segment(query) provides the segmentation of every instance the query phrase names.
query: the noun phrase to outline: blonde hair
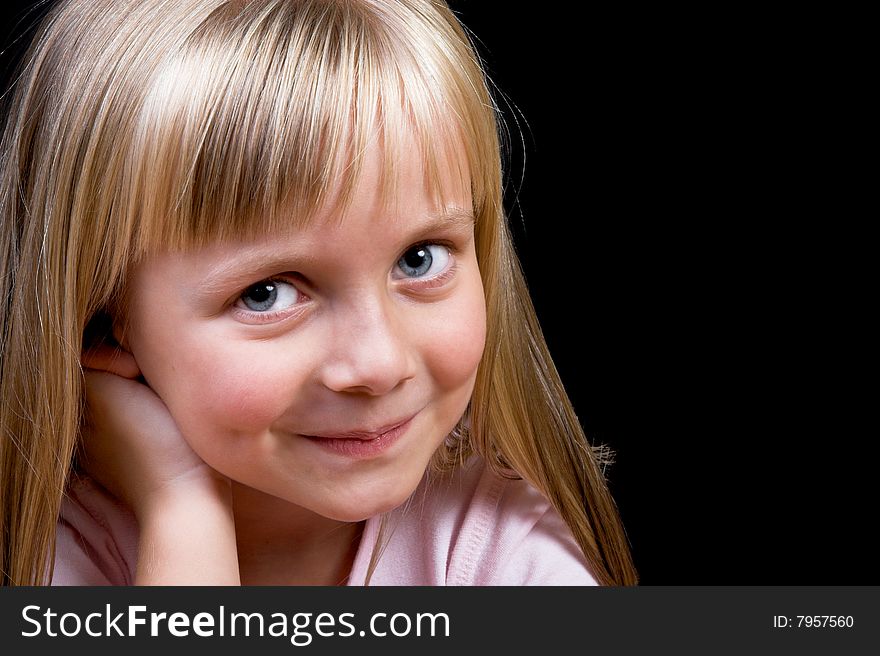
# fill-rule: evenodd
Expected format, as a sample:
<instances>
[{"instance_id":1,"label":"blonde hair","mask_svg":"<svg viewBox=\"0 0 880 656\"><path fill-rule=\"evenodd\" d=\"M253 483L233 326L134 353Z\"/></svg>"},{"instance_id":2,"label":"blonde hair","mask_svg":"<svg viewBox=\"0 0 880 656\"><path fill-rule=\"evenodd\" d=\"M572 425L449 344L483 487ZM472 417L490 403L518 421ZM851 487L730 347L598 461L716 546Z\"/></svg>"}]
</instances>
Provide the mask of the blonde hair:
<instances>
[{"instance_id":1,"label":"blonde hair","mask_svg":"<svg viewBox=\"0 0 880 656\"><path fill-rule=\"evenodd\" d=\"M376 139L385 154L384 191L393 197L396 161L404 134L413 135L421 148L427 180L439 180L438 167L467 163L474 202L476 250L487 301L487 343L466 418L434 458L435 470L449 469L476 452L500 475L525 478L548 498L573 532L596 579L603 584L635 584L637 580L624 530L604 477L602 449L590 448L548 353L513 247L504 216L497 112L469 38L444 1L421 0L64 0L48 14L35 38L16 83L0 158L0 265L0 575L5 584L39 584L51 579L56 521L77 446L84 401L80 357L85 332L121 299L130 267L151 250L188 247L308 220L327 202L346 204L360 172L361 153Z\"/></svg>"}]
</instances>

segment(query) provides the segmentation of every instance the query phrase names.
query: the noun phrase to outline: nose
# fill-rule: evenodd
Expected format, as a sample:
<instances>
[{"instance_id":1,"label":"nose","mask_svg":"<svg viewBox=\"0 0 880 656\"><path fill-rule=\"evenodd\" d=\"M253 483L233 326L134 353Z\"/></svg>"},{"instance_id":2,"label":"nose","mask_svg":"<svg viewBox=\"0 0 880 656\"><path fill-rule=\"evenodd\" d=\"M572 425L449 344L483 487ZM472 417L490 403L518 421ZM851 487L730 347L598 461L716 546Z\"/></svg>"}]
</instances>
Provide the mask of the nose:
<instances>
[{"instance_id":1,"label":"nose","mask_svg":"<svg viewBox=\"0 0 880 656\"><path fill-rule=\"evenodd\" d=\"M327 388L337 392L362 393L377 396L390 392L403 382L414 377L415 365L413 346L407 336L406 324L401 310L395 311L388 299L374 298L347 305L335 313L330 349L321 369L322 384Z\"/></svg>"}]
</instances>

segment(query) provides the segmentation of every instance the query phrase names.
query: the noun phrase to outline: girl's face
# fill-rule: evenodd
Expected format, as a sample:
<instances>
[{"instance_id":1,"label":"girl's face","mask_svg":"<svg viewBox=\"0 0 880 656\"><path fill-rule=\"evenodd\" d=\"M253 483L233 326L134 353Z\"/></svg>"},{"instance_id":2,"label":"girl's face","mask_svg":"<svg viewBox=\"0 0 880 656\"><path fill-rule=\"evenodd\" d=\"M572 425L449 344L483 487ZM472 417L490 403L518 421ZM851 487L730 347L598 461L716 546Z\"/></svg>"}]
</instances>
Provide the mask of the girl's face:
<instances>
[{"instance_id":1,"label":"girl's face","mask_svg":"<svg viewBox=\"0 0 880 656\"><path fill-rule=\"evenodd\" d=\"M414 148L401 162L397 202L383 206L379 193L380 153L369 154L350 209L342 222L329 210L302 229L182 253L170 252L149 258L133 270L130 287L127 343L151 388L162 398L191 447L207 464L235 481L338 521L358 521L402 504L418 484L433 453L460 419L470 399L485 340L485 301L476 258L470 189L452 178L443 181L449 204L439 207L428 192Z\"/></svg>"}]
</instances>

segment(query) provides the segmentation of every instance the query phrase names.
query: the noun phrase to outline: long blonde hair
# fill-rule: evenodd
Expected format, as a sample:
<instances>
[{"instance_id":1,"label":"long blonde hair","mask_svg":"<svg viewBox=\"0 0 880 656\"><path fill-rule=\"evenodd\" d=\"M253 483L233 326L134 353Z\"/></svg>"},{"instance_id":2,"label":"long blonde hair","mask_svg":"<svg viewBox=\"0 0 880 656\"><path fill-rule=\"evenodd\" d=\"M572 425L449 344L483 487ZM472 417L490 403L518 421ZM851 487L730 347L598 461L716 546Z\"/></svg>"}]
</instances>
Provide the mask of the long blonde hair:
<instances>
[{"instance_id":1,"label":"long blonde hair","mask_svg":"<svg viewBox=\"0 0 880 656\"><path fill-rule=\"evenodd\" d=\"M51 577L56 521L76 450L84 401L80 356L85 332L120 300L129 268L151 250L189 247L309 220L338 188L344 205L359 176L361 156L370 141L379 139L386 161L383 189L394 191L394 165L405 133L414 135L422 152L427 180L439 180L438 167L467 163L474 202L477 255L486 296L488 337L467 417L435 457L433 465L443 471L477 452L501 475L525 478L548 498L571 529L597 580L602 584L633 585L637 579L624 529L604 477L604 451L589 446L548 353L511 241L504 214L497 111L468 36L444 2L424 0L64 0L51 10L37 33L16 81L0 155L0 576L4 584L41 584Z\"/></svg>"}]
</instances>

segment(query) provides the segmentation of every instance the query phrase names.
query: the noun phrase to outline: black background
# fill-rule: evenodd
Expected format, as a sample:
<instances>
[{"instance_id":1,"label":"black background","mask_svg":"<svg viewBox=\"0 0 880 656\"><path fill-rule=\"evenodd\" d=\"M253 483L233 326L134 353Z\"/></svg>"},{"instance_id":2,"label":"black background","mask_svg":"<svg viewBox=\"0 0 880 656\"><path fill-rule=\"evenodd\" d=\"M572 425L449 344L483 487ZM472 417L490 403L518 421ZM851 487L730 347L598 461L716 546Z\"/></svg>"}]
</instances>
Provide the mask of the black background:
<instances>
[{"instance_id":1,"label":"black background","mask_svg":"<svg viewBox=\"0 0 880 656\"><path fill-rule=\"evenodd\" d=\"M616 449L618 463L607 473L629 534L642 584L876 584L880 579L868 530L875 517L867 444L878 437L874 424L858 425L856 408L867 406L872 376L857 341L865 332L851 308L863 301L829 274L837 269L838 236L826 223L816 228L815 217L828 218L829 191L798 175L821 137L804 138L803 80L816 63L807 52L790 52L768 15L754 24L737 16L674 14L667 9L581 9L589 3L511 3L459 0L450 3L476 36L490 76L505 95L498 98L511 133L506 201L529 284L553 356L589 437ZM23 29L17 22L26 3L6 3L1 28L6 43ZM6 48L0 65L8 75L15 48Z\"/></svg>"}]
</instances>

